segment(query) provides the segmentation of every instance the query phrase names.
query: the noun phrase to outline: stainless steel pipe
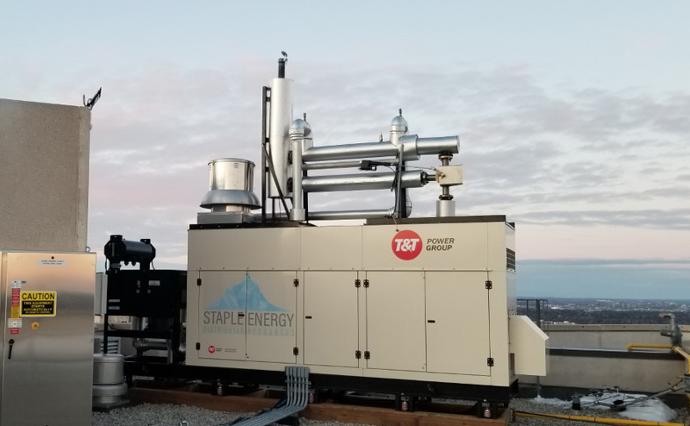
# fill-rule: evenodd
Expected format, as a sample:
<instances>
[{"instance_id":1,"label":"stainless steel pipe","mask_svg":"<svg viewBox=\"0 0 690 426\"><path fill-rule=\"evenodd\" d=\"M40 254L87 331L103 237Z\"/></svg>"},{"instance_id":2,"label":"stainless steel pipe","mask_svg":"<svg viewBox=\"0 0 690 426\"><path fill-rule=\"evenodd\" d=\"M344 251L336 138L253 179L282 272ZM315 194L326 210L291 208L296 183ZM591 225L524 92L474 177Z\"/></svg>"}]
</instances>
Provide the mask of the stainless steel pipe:
<instances>
[{"instance_id":1,"label":"stainless steel pipe","mask_svg":"<svg viewBox=\"0 0 690 426\"><path fill-rule=\"evenodd\" d=\"M309 217L310 220L342 220L365 219L391 217L395 209L391 208L389 209L380 209L358 210L344 210L332 211L310 212Z\"/></svg>"},{"instance_id":2,"label":"stainless steel pipe","mask_svg":"<svg viewBox=\"0 0 690 426\"><path fill-rule=\"evenodd\" d=\"M455 154L459 152L459 136L443 136L441 137L418 138L416 142L416 151L418 155L437 155L441 153L448 153Z\"/></svg>"},{"instance_id":3,"label":"stainless steel pipe","mask_svg":"<svg viewBox=\"0 0 690 426\"><path fill-rule=\"evenodd\" d=\"M292 181L293 185L292 192L293 206L289 213L290 220L297 221L305 221L305 212L303 195L303 170L302 147L311 143L311 130L308 123L303 119L297 119L292 124L289 133L292 149Z\"/></svg>"},{"instance_id":4,"label":"stainless steel pipe","mask_svg":"<svg viewBox=\"0 0 690 426\"><path fill-rule=\"evenodd\" d=\"M327 161L310 163L306 163L302 166L304 170L323 170L327 169L348 168L360 168L362 165L364 160L353 160L349 161ZM390 158L381 158L375 161L377 161L394 164L398 161L392 157Z\"/></svg>"},{"instance_id":5,"label":"stainless steel pipe","mask_svg":"<svg viewBox=\"0 0 690 426\"><path fill-rule=\"evenodd\" d=\"M290 146L288 133L291 122L292 104L292 80L281 78L276 78L272 80L271 89L270 116L269 132L270 154L278 183L283 193L286 193L287 180L288 176L288 153ZM269 197L278 197L279 193L275 181L270 178Z\"/></svg>"},{"instance_id":6,"label":"stainless steel pipe","mask_svg":"<svg viewBox=\"0 0 690 426\"><path fill-rule=\"evenodd\" d=\"M388 173L366 173L339 175L323 176L316 176L304 178L302 182L303 190L307 192L351 191L358 190L366 190L393 189L396 173L390 172ZM402 174L401 188L416 188L424 186L430 180L428 173L421 171L407 171Z\"/></svg>"},{"instance_id":7,"label":"stainless steel pipe","mask_svg":"<svg viewBox=\"0 0 690 426\"><path fill-rule=\"evenodd\" d=\"M398 147L389 142L369 142L363 143L348 144L314 147L308 149L303 152L303 161L308 162L336 160L344 160L386 157L395 157L398 153ZM441 153L449 153L454 154L459 152L459 136L451 136L427 138L420 138L415 135L405 135L400 137L400 143L404 145L404 161L417 160L420 155L437 155Z\"/></svg>"},{"instance_id":8,"label":"stainless steel pipe","mask_svg":"<svg viewBox=\"0 0 690 426\"><path fill-rule=\"evenodd\" d=\"M387 142L368 142L366 143L360 143L314 147L303 152L303 161L308 162L317 161L354 159L363 158L371 158L395 156L397 153L397 147Z\"/></svg>"}]
</instances>

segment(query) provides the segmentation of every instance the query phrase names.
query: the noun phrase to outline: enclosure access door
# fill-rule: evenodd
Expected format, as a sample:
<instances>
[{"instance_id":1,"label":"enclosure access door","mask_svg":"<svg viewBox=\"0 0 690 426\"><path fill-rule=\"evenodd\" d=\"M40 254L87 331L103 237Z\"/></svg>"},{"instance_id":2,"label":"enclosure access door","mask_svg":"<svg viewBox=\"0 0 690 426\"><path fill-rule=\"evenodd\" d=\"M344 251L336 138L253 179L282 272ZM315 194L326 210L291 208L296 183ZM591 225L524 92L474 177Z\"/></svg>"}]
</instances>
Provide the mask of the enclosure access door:
<instances>
[{"instance_id":1,"label":"enclosure access door","mask_svg":"<svg viewBox=\"0 0 690 426\"><path fill-rule=\"evenodd\" d=\"M0 256L4 265L0 271L3 306L2 399L0 410L0 426L44 425L53 426L91 424L93 349L93 307L95 283L95 255L86 253L72 254L50 253L7 253Z\"/></svg>"},{"instance_id":2,"label":"enclosure access door","mask_svg":"<svg viewBox=\"0 0 690 426\"><path fill-rule=\"evenodd\" d=\"M259 271L202 271L198 299L199 307L198 332L200 344L199 358L234 360L249 360L270 362L295 363L297 287L295 285L296 272L292 271L271 272Z\"/></svg>"},{"instance_id":3,"label":"enclosure access door","mask_svg":"<svg viewBox=\"0 0 690 426\"><path fill-rule=\"evenodd\" d=\"M355 357L358 350L359 329L358 316L358 296L360 288L356 287L357 272L323 271L325 272L305 272L304 287L304 362L308 365L337 366L346 367L359 367L359 360Z\"/></svg>"},{"instance_id":4,"label":"enclosure access door","mask_svg":"<svg viewBox=\"0 0 690 426\"><path fill-rule=\"evenodd\" d=\"M247 294L246 283L246 271L201 271L199 284L196 288L197 292L198 314L197 322L199 345L199 358L235 360L246 360L246 298Z\"/></svg>"},{"instance_id":5,"label":"enclosure access door","mask_svg":"<svg viewBox=\"0 0 690 426\"><path fill-rule=\"evenodd\" d=\"M491 371L487 361L490 356L490 329L489 304L490 290L486 289L487 272L426 272L427 364L427 371L431 372L476 375L490 375Z\"/></svg>"},{"instance_id":6,"label":"enclosure access door","mask_svg":"<svg viewBox=\"0 0 690 426\"><path fill-rule=\"evenodd\" d=\"M418 371L426 371L426 358L424 273L420 271L407 271L403 272L367 272L364 289L366 296L366 364L368 368L391 370Z\"/></svg>"}]
</instances>

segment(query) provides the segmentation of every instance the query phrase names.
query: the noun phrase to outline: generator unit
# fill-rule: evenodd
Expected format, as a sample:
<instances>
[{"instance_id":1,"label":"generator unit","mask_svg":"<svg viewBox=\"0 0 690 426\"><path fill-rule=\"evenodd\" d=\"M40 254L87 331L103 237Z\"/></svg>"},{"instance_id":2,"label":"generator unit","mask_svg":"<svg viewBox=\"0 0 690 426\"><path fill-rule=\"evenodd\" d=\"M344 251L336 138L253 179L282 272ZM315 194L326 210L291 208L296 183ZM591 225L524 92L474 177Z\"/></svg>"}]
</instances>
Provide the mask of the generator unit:
<instances>
[{"instance_id":1,"label":"generator unit","mask_svg":"<svg viewBox=\"0 0 690 426\"><path fill-rule=\"evenodd\" d=\"M285 78L286 57L280 58L278 76L262 94L261 198L252 193L254 163L241 159L220 159L209 162L210 188L200 205L211 211L199 214L188 235L186 365L236 372L249 380L281 375L287 366L308 366L312 387L506 401L517 384L517 375L546 375L546 335L526 317L516 315L515 225L502 216L457 216L451 187L463 184L462 166L450 163L459 152L458 136L422 137L410 133L401 111L392 119L388 140L316 147L306 116L292 120L292 81ZM310 193L384 189L392 194L392 208L318 211L309 200ZM434 217L411 217L410 189L436 183L441 187ZM437 157L438 163L432 166L414 161Z\"/></svg>"}]
</instances>

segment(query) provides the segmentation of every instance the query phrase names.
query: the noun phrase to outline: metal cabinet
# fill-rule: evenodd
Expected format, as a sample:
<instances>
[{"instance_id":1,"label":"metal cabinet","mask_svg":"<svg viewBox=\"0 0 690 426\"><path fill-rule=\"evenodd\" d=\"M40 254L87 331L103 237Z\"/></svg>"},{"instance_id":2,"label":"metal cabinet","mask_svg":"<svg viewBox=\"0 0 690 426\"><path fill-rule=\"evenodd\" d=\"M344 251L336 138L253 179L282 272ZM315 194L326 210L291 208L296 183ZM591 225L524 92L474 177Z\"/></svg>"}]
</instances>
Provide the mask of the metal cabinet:
<instances>
[{"instance_id":1,"label":"metal cabinet","mask_svg":"<svg viewBox=\"0 0 690 426\"><path fill-rule=\"evenodd\" d=\"M424 273L419 271L410 272L367 272L364 288L366 296L366 332L367 368L394 370L419 371L426 371L425 309Z\"/></svg>"},{"instance_id":2,"label":"metal cabinet","mask_svg":"<svg viewBox=\"0 0 690 426\"><path fill-rule=\"evenodd\" d=\"M487 272L426 272L427 356L427 372L478 375L490 375L491 371L488 360L491 356L490 349L490 325L489 304L490 290L486 289Z\"/></svg>"},{"instance_id":3,"label":"metal cabinet","mask_svg":"<svg viewBox=\"0 0 690 426\"><path fill-rule=\"evenodd\" d=\"M304 272L304 364L313 365L347 367L359 367L359 360L354 356L358 348L359 332L358 314L359 310L358 300L359 288L355 286L357 272L346 272L331 271L327 272Z\"/></svg>"},{"instance_id":4,"label":"metal cabinet","mask_svg":"<svg viewBox=\"0 0 690 426\"><path fill-rule=\"evenodd\" d=\"M95 281L95 255L86 253L0 253L0 282L2 341L0 426L43 425L54 426L71 425L86 425L91 423L91 411L94 295Z\"/></svg>"},{"instance_id":5,"label":"metal cabinet","mask_svg":"<svg viewBox=\"0 0 690 426\"><path fill-rule=\"evenodd\" d=\"M246 312L246 272L202 271L199 275L198 285L189 290L191 301L195 299L198 311L198 320L196 324L199 343L197 349L200 358L235 360L246 360L246 326L245 322Z\"/></svg>"}]
</instances>

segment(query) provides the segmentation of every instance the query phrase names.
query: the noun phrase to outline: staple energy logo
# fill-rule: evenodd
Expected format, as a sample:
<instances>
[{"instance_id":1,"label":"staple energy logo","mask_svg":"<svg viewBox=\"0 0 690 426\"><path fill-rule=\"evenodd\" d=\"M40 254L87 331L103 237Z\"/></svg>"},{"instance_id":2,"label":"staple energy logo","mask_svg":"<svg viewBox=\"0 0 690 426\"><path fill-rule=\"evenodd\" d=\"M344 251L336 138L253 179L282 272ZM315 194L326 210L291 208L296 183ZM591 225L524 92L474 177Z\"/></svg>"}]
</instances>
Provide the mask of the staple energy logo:
<instances>
[{"instance_id":1,"label":"staple energy logo","mask_svg":"<svg viewBox=\"0 0 690 426\"><path fill-rule=\"evenodd\" d=\"M271 303L264 295L259 284L248 274L244 279L228 287L218 299L212 301L202 315L202 332L215 334L242 335L287 336L294 336L294 325L295 313L278 305ZM214 346L213 351L209 348L210 353L218 352L222 349Z\"/></svg>"},{"instance_id":2,"label":"staple energy logo","mask_svg":"<svg viewBox=\"0 0 690 426\"><path fill-rule=\"evenodd\" d=\"M400 260L411 260L416 258L422 251L422 239L416 232L409 230L402 230L395 234L391 243L393 252Z\"/></svg>"},{"instance_id":3,"label":"staple energy logo","mask_svg":"<svg viewBox=\"0 0 690 426\"><path fill-rule=\"evenodd\" d=\"M443 252L451 250L454 246L454 237L427 238L425 242L417 233L411 230L403 230L396 233L391 242L392 251L399 259L407 261L412 260L418 257L422 250L429 252Z\"/></svg>"}]
</instances>

